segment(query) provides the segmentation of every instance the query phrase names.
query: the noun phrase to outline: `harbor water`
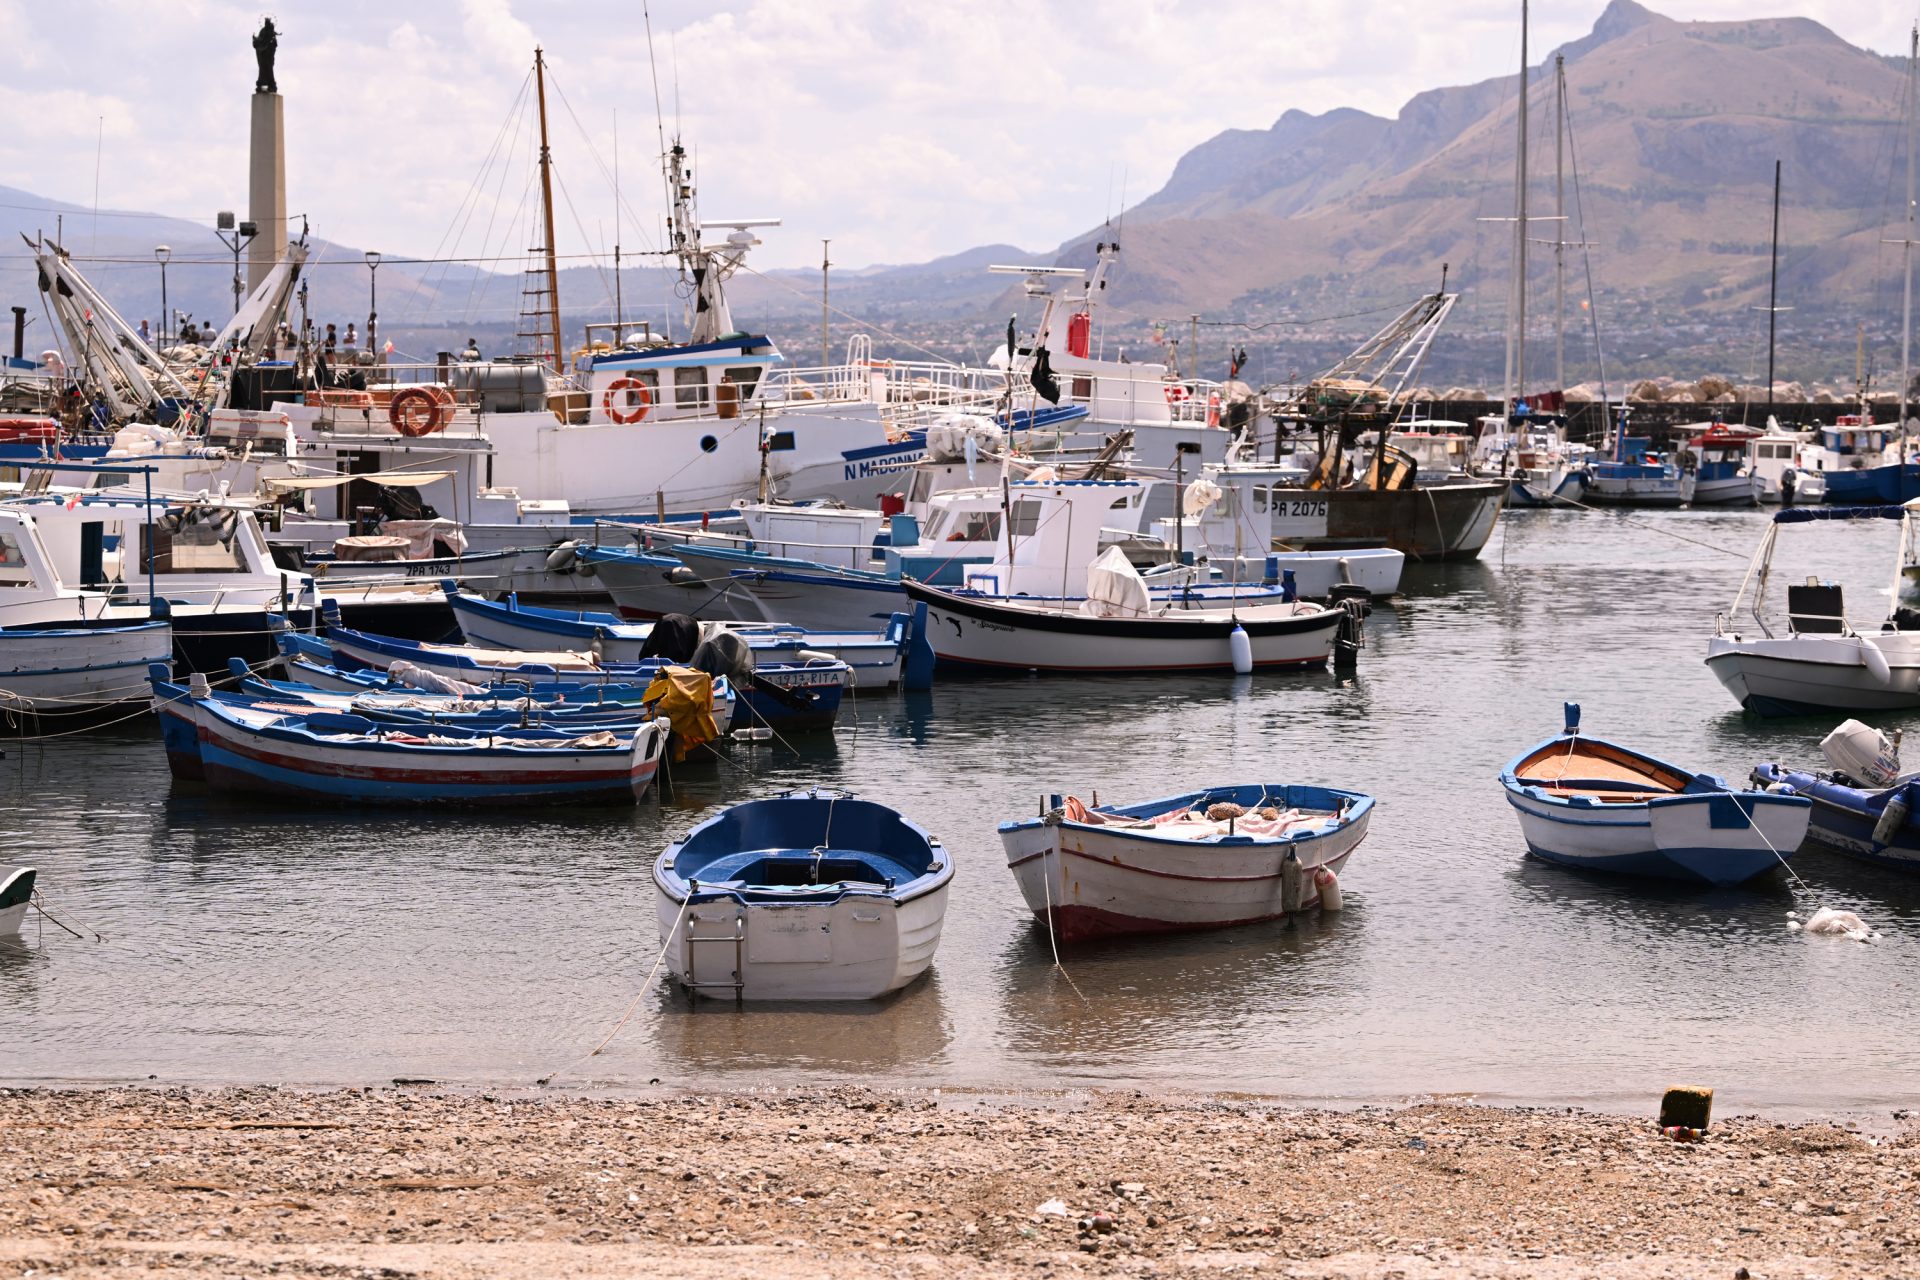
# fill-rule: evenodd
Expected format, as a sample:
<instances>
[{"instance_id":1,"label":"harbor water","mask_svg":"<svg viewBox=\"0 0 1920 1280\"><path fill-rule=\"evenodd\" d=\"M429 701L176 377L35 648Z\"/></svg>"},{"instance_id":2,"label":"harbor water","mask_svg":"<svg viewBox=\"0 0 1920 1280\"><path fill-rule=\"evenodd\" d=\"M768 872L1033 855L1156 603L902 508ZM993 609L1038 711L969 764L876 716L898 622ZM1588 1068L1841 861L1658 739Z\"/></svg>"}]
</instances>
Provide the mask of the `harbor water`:
<instances>
[{"instance_id":1,"label":"harbor water","mask_svg":"<svg viewBox=\"0 0 1920 1280\"><path fill-rule=\"evenodd\" d=\"M1758 512L1512 513L1477 564L1409 567L1403 598L1376 608L1358 675L948 681L926 695L861 698L829 742L735 745L725 761L690 764L636 809L454 814L288 808L230 801L172 781L150 721L42 742L7 742L0 772L6 862L36 865L52 912L88 935L78 940L31 916L22 939L0 944L0 1081L380 1083L399 1076L486 1086L530 1085L728 1087L847 1082L1045 1090L1093 1085L1249 1091L1308 1101L1394 1100L1435 1094L1640 1108L1654 1090L1682 1080L1713 1085L1731 1110L1870 1111L1910 1101L1920 1044L1920 880L1812 850L1746 888L1712 892L1579 874L1528 859L1496 777L1506 759L1559 729L1562 700L1582 702L1587 730L1735 780L1765 758L1811 764L1835 718L1762 722L1741 713L1700 661L1715 613L1726 609L1767 516ZM894 805L942 838L959 869L932 974L889 1002L854 1008L700 1006L648 974L660 950L649 869L660 848L719 805L817 781ZM1323 782L1376 794L1380 809L1346 876L1343 914L1204 934L1125 940L1063 951L1064 975L1005 868L994 824L1036 812L1046 791L1135 800L1230 781ZM1855 620L1883 617L1898 528L1879 523L1785 529L1774 581L1815 573L1844 580ZM1789 933L1786 914L1825 905L1856 911L1884 936L1869 944ZM631 1017L599 1056L584 1057L631 1008Z\"/></svg>"}]
</instances>

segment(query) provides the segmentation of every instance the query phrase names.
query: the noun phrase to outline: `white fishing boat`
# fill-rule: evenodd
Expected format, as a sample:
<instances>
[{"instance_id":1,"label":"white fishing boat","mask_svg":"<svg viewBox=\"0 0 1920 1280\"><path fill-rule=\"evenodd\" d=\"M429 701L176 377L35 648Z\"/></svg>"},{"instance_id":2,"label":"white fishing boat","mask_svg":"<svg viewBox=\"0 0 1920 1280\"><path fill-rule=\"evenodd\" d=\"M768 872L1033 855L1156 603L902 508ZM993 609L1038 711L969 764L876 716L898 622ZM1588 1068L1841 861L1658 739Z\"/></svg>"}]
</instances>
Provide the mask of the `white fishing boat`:
<instances>
[{"instance_id":1,"label":"white fishing boat","mask_svg":"<svg viewBox=\"0 0 1920 1280\"><path fill-rule=\"evenodd\" d=\"M1769 618L1766 601L1780 528L1800 524L1844 524L1877 519L1900 523L1900 544L1891 599L1898 606L1901 570L1916 542L1912 506L1873 507L1795 507L1775 513L1727 611L1716 616L1705 660L1709 669L1745 709L1764 716L1900 710L1920 707L1920 630L1911 611L1893 607L1890 616L1857 624L1847 616L1842 585L1816 580L1787 583L1785 618Z\"/></svg>"},{"instance_id":2,"label":"white fishing boat","mask_svg":"<svg viewBox=\"0 0 1920 1280\"><path fill-rule=\"evenodd\" d=\"M658 926L664 953L675 979L697 996L751 1000L861 1000L878 998L906 986L926 970L938 945L955 867L938 840L891 808L844 793L813 788L730 806L666 848L653 867Z\"/></svg>"},{"instance_id":3,"label":"white fishing boat","mask_svg":"<svg viewBox=\"0 0 1920 1280\"><path fill-rule=\"evenodd\" d=\"M1544 860L1582 869L1730 887L1784 864L1807 836L1812 807L1804 797L1756 790L1735 790L1723 778L1684 769L1630 748L1581 734L1579 705L1568 702L1563 732L1528 749L1506 765L1500 778L1531 853Z\"/></svg>"},{"instance_id":4,"label":"white fishing boat","mask_svg":"<svg viewBox=\"0 0 1920 1280\"><path fill-rule=\"evenodd\" d=\"M1276 918L1315 908L1337 909L1341 900L1338 875L1365 835L1375 800L1358 792L1303 785L1249 784L1224 786L1130 805L1087 805L1073 797L1053 797L1038 818L1002 823L998 829L1009 864L1030 911L1064 943L1116 935L1216 928Z\"/></svg>"},{"instance_id":5,"label":"white fishing boat","mask_svg":"<svg viewBox=\"0 0 1920 1280\"><path fill-rule=\"evenodd\" d=\"M1189 604L1173 596L1155 600L1116 547L1090 568L1086 600L1035 601L998 591L940 589L908 580L904 585L909 598L929 606L928 641L942 666L1035 672L1136 674L1190 671L1308 670L1326 666L1344 626L1353 630L1357 648L1358 614L1347 608L1292 602L1233 605L1215 594Z\"/></svg>"},{"instance_id":6,"label":"white fishing boat","mask_svg":"<svg viewBox=\"0 0 1920 1280\"><path fill-rule=\"evenodd\" d=\"M32 900L36 874L35 868L0 865L0 938L18 934Z\"/></svg>"}]
</instances>

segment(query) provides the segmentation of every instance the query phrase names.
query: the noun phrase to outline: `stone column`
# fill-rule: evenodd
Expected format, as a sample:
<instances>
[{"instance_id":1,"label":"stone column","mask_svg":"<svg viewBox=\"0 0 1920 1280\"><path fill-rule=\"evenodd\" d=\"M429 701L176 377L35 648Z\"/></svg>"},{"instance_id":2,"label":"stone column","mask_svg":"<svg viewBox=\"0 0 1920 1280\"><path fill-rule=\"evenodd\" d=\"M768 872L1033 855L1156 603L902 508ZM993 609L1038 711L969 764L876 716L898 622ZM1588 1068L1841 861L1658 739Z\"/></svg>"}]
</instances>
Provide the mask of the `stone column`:
<instances>
[{"instance_id":1,"label":"stone column","mask_svg":"<svg viewBox=\"0 0 1920 1280\"><path fill-rule=\"evenodd\" d=\"M284 100L279 93L255 92L252 97L250 164L249 218L256 224L257 234L249 246L247 282L248 292L256 288L286 251L288 238L284 140Z\"/></svg>"}]
</instances>

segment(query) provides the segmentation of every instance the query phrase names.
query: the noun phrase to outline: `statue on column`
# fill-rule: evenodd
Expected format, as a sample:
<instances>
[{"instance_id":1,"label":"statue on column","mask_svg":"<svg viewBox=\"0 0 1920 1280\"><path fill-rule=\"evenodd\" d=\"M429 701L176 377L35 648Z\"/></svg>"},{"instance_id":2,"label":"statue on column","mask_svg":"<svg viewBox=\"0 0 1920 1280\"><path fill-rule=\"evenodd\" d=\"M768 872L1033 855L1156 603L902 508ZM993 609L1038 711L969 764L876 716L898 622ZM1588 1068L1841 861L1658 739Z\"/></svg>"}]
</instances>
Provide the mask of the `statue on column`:
<instances>
[{"instance_id":1,"label":"statue on column","mask_svg":"<svg viewBox=\"0 0 1920 1280\"><path fill-rule=\"evenodd\" d=\"M273 64L277 48L277 33L271 17L264 20L262 27L252 40L258 64L258 70L255 93L278 93Z\"/></svg>"}]
</instances>

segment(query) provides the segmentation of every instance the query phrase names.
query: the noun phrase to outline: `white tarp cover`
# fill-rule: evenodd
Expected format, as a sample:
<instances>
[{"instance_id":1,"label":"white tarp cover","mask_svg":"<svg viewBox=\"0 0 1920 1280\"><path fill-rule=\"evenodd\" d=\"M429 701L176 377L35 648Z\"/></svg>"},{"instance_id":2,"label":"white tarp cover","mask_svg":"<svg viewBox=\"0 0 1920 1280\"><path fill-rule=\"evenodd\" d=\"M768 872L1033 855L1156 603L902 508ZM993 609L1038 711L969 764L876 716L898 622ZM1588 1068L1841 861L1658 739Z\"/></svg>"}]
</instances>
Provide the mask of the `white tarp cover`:
<instances>
[{"instance_id":1,"label":"white tarp cover","mask_svg":"<svg viewBox=\"0 0 1920 1280\"><path fill-rule=\"evenodd\" d=\"M1086 613L1100 617L1137 617L1151 613L1151 602L1146 585L1119 546L1111 546L1093 562L1088 571Z\"/></svg>"},{"instance_id":2,"label":"white tarp cover","mask_svg":"<svg viewBox=\"0 0 1920 1280\"><path fill-rule=\"evenodd\" d=\"M1182 507L1183 514L1188 517L1197 517L1210 507L1220 501L1223 495L1221 487L1212 481L1204 478L1200 478L1191 482L1184 491Z\"/></svg>"},{"instance_id":3,"label":"white tarp cover","mask_svg":"<svg viewBox=\"0 0 1920 1280\"><path fill-rule=\"evenodd\" d=\"M313 490L343 486L357 480L370 482L387 487L422 487L451 477L455 474L450 471L416 472L370 472L369 473L302 476L262 476L263 483L274 488L288 490Z\"/></svg>"}]
</instances>

